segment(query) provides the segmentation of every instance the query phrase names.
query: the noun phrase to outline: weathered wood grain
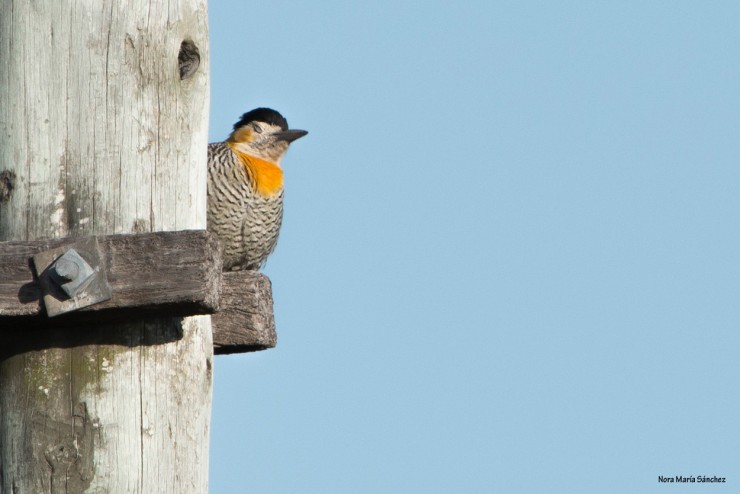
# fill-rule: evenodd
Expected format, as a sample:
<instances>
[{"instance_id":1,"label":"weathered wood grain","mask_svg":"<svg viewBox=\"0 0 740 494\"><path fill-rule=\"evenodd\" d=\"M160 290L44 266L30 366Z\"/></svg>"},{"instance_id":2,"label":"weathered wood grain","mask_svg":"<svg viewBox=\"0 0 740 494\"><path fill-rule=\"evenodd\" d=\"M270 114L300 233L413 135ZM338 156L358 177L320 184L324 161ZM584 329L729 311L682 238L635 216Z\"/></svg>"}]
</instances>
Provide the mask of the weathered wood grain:
<instances>
[{"instance_id":1,"label":"weathered wood grain","mask_svg":"<svg viewBox=\"0 0 740 494\"><path fill-rule=\"evenodd\" d=\"M241 353L262 350L275 347L277 340L273 310L271 283L268 277L256 271L223 272L219 312L212 316L214 353L219 354Z\"/></svg>"},{"instance_id":2,"label":"weathered wood grain","mask_svg":"<svg viewBox=\"0 0 740 494\"><path fill-rule=\"evenodd\" d=\"M68 0L41 2L0 0L0 225L0 241L201 229L206 227L206 153L209 106L207 0L180 0L173 2L146 0L83 2ZM25 339L34 349L15 348L0 360L0 492L207 493L213 345L209 315L186 318L164 317L44 329ZM184 40L191 40L197 47L201 62L189 78L181 81L178 54ZM18 320L1 330L24 333L26 326ZM158 285L152 280L150 296L155 297Z\"/></svg>"},{"instance_id":3,"label":"weathered wood grain","mask_svg":"<svg viewBox=\"0 0 740 494\"><path fill-rule=\"evenodd\" d=\"M44 313L41 301L41 289L33 274L29 259L36 253L71 243L74 239L49 239L45 240L0 242L0 345L6 346L6 351L16 351L15 347L33 347L16 333L41 328L60 328L74 326L90 327L105 321L115 321L181 315L212 314L213 345L215 354L244 353L272 348L277 345L270 280L264 274L254 271L221 272L220 248L216 237L204 230L188 231L100 236L98 242L112 293L112 299L50 320ZM47 334L35 332L33 339L48 338Z\"/></svg>"},{"instance_id":4,"label":"weathered wood grain","mask_svg":"<svg viewBox=\"0 0 740 494\"><path fill-rule=\"evenodd\" d=\"M103 236L98 237L104 266L113 295L110 300L81 309L77 313L106 312L93 316L97 318L133 317L137 318L147 314L160 316L209 314L215 312L218 306L222 264L219 245L216 237L204 230ZM74 239L51 239L38 241L0 242L0 332L3 327L2 322L11 317L24 316L37 323L57 324L65 319L75 321L86 320L72 313L46 322L41 299L41 288L29 264L29 258L37 253L71 243Z\"/></svg>"}]
</instances>

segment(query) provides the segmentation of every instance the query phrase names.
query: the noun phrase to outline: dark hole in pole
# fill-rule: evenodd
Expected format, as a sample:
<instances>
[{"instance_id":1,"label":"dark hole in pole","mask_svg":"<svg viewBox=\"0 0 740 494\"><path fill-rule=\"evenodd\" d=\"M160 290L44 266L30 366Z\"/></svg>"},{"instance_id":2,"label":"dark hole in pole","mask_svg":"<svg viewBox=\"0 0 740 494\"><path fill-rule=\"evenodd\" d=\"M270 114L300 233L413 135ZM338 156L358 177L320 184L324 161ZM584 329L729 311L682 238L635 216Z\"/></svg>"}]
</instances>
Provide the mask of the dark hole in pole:
<instances>
[{"instance_id":1,"label":"dark hole in pole","mask_svg":"<svg viewBox=\"0 0 740 494\"><path fill-rule=\"evenodd\" d=\"M8 201L14 188L16 176L12 171L7 170L0 172L0 204Z\"/></svg>"},{"instance_id":2,"label":"dark hole in pole","mask_svg":"<svg viewBox=\"0 0 740 494\"><path fill-rule=\"evenodd\" d=\"M185 80L191 77L198 69L200 62L200 56L198 48L192 40L184 40L181 44L180 50L178 55L180 78L181 80Z\"/></svg>"}]
</instances>

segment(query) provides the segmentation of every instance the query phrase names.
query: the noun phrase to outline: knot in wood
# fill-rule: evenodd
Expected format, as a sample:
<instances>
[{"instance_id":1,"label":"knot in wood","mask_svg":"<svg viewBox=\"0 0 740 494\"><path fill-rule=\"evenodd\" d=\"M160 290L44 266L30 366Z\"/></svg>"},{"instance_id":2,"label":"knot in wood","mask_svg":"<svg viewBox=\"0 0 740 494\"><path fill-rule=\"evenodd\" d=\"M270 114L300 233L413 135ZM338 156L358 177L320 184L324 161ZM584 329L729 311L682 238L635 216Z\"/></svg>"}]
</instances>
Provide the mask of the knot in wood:
<instances>
[{"instance_id":1,"label":"knot in wood","mask_svg":"<svg viewBox=\"0 0 740 494\"><path fill-rule=\"evenodd\" d=\"M11 171L5 170L0 173L0 203L4 203L8 201L15 186L16 175Z\"/></svg>"},{"instance_id":2,"label":"knot in wood","mask_svg":"<svg viewBox=\"0 0 740 494\"><path fill-rule=\"evenodd\" d=\"M200 62L200 54L197 45L191 40L184 40L181 44L180 50L178 56L180 79L185 80L193 76L193 75L198 69Z\"/></svg>"}]
</instances>

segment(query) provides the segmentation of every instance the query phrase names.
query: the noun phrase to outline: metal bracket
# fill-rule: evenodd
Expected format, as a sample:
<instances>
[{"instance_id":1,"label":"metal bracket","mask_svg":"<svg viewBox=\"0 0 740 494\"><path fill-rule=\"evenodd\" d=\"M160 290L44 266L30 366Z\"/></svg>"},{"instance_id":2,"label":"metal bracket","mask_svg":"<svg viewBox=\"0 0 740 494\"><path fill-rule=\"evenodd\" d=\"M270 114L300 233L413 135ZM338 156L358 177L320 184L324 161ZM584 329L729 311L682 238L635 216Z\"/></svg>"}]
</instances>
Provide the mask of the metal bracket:
<instances>
[{"instance_id":1,"label":"metal bracket","mask_svg":"<svg viewBox=\"0 0 740 494\"><path fill-rule=\"evenodd\" d=\"M44 303L48 317L52 317L79 309L111 299L111 291L101 259L97 238L93 237L88 237L66 245L34 255L33 260L42 290Z\"/></svg>"}]
</instances>

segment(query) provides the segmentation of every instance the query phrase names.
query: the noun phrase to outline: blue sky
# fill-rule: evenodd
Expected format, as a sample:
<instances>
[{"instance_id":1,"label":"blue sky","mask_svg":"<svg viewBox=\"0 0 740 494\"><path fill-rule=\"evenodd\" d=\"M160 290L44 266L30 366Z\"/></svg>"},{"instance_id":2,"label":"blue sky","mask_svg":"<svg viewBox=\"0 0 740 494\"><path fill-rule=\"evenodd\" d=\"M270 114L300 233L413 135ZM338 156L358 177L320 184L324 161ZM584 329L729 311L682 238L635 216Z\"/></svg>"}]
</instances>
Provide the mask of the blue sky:
<instances>
[{"instance_id":1,"label":"blue sky","mask_svg":"<svg viewBox=\"0 0 740 494\"><path fill-rule=\"evenodd\" d=\"M658 476L722 476L726 485L684 485L680 492L736 492L740 483L739 366L740 286L740 138L740 3L716 1L577 1L360 2L214 1L209 6L211 65L211 141L222 140L241 113L258 106L271 106L310 135L294 144L285 159L286 211L279 247L264 269L273 283L279 343L272 351L216 359L211 455L211 493L540 492L664 492L678 487L658 484Z\"/></svg>"}]
</instances>

